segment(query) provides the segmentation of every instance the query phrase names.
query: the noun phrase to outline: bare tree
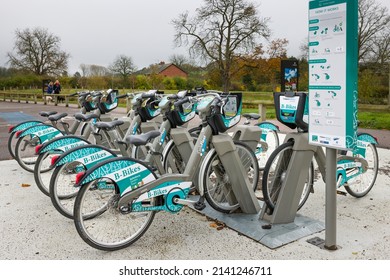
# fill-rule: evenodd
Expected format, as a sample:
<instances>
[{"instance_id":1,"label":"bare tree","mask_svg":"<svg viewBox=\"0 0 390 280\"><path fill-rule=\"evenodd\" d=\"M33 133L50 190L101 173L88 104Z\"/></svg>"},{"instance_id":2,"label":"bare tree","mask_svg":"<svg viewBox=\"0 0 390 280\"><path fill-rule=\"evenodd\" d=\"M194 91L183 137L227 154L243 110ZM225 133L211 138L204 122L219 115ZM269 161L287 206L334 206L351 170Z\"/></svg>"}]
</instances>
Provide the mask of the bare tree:
<instances>
[{"instance_id":1,"label":"bare tree","mask_svg":"<svg viewBox=\"0 0 390 280\"><path fill-rule=\"evenodd\" d=\"M389 29L390 17L388 9L375 1L376 0L359 0L358 10L359 12L359 32L358 36L359 56L359 61L363 61L370 58L373 50L373 46L377 45L380 39L382 39L383 33L386 29ZM389 34L387 31L387 37Z\"/></svg>"},{"instance_id":2,"label":"bare tree","mask_svg":"<svg viewBox=\"0 0 390 280\"><path fill-rule=\"evenodd\" d=\"M235 59L242 57L251 52L256 45L257 39L269 36L268 19L261 19L256 6L252 3L246 0L204 0L204 5L196 10L196 16L190 18L188 12L182 13L175 19L172 22L176 32L174 40L177 46L189 46L189 51L191 55L205 60L205 62L211 62L217 66L221 79L223 90L228 91L230 87L230 83L232 74L232 66Z\"/></svg>"},{"instance_id":3,"label":"bare tree","mask_svg":"<svg viewBox=\"0 0 390 280\"><path fill-rule=\"evenodd\" d=\"M100 77L105 76L110 74L110 72L107 68L103 66L97 65L91 64L93 65L89 65L89 73L91 77Z\"/></svg>"},{"instance_id":4,"label":"bare tree","mask_svg":"<svg viewBox=\"0 0 390 280\"><path fill-rule=\"evenodd\" d=\"M16 30L15 34L16 38L14 48L16 53L8 52L7 54L11 67L22 70L32 72L38 75L46 75L50 74L55 75L60 75L67 70L69 54L60 50L60 38L48 32L48 30L43 28L35 28L31 30L27 28L23 30Z\"/></svg>"},{"instance_id":5,"label":"bare tree","mask_svg":"<svg viewBox=\"0 0 390 280\"><path fill-rule=\"evenodd\" d=\"M123 55L121 55L117 57L109 68L111 72L122 77L123 81L126 83L127 80L130 75L134 72L136 68L131 57Z\"/></svg>"},{"instance_id":6,"label":"bare tree","mask_svg":"<svg viewBox=\"0 0 390 280\"><path fill-rule=\"evenodd\" d=\"M86 77L89 76L89 65L84 64L80 64L80 66L79 66L82 72L82 77Z\"/></svg>"},{"instance_id":7,"label":"bare tree","mask_svg":"<svg viewBox=\"0 0 390 280\"><path fill-rule=\"evenodd\" d=\"M174 54L170 56L169 60L176 65L180 67L184 65L184 64L188 64L189 63L189 59L187 59L187 57L183 55L178 54Z\"/></svg>"},{"instance_id":8,"label":"bare tree","mask_svg":"<svg viewBox=\"0 0 390 280\"><path fill-rule=\"evenodd\" d=\"M286 58L287 56L287 48L286 48L289 42L286 38L279 38L271 41L268 47L267 52L270 58Z\"/></svg>"}]
</instances>

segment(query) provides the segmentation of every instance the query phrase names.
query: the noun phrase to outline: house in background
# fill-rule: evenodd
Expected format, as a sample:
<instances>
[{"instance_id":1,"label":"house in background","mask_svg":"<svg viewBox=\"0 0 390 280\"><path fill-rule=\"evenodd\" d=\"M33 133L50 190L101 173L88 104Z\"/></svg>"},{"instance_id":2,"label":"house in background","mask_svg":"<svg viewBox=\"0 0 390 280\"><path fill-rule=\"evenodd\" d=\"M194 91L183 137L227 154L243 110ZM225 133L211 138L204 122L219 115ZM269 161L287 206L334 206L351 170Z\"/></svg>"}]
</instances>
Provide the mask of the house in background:
<instances>
[{"instance_id":1,"label":"house in background","mask_svg":"<svg viewBox=\"0 0 390 280\"><path fill-rule=\"evenodd\" d=\"M157 64L151 66L147 68L143 68L142 70L136 72L135 74L144 75L158 74L164 77L179 77L188 78L188 73L176 65L172 63L167 64L164 62L159 62L161 63Z\"/></svg>"}]
</instances>

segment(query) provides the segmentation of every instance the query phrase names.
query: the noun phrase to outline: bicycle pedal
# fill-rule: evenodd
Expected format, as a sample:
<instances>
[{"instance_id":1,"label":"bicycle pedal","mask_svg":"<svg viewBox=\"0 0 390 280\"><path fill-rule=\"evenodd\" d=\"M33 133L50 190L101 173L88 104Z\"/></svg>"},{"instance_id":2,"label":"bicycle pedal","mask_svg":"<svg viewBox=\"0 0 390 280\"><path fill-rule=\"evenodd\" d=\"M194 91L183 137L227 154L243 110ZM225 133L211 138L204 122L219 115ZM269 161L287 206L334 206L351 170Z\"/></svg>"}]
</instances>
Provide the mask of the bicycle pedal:
<instances>
[{"instance_id":1,"label":"bicycle pedal","mask_svg":"<svg viewBox=\"0 0 390 280\"><path fill-rule=\"evenodd\" d=\"M338 190L335 192L340 195L347 196L347 192L342 191Z\"/></svg>"},{"instance_id":2,"label":"bicycle pedal","mask_svg":"<svg viewBox=\"0 0 390 280\"><path fill-rule=\"evenodd\" d=\"M194 205L194 208L199 211L203 210L206 206L206 205L205 203L201 201L197 201Z\"/></svg>"}]
</instances>

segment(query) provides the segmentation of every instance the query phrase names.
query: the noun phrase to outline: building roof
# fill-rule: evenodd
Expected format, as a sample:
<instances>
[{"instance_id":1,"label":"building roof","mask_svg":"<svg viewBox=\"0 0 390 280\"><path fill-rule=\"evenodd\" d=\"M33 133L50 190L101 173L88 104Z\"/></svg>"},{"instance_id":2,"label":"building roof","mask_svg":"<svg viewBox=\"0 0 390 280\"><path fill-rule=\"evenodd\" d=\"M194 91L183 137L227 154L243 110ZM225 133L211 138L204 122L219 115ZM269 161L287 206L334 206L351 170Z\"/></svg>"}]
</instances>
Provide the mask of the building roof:
<instances>
[{"instance_id":1,"label":"building roof","mask_svg":"<svg viewBox=\"0 0 390 280\"><path fill-rule=\"evenodd\" d=\"M145 75L149 75L153 73L155 73L159 74L172 65L176 67L185 73L188 74L187 72L175 64L173 63L158 63L160 64L155 64L151 66L147 67L145 67L142 69L136 72L135 74Z\"/></svg>"}]
</instances>

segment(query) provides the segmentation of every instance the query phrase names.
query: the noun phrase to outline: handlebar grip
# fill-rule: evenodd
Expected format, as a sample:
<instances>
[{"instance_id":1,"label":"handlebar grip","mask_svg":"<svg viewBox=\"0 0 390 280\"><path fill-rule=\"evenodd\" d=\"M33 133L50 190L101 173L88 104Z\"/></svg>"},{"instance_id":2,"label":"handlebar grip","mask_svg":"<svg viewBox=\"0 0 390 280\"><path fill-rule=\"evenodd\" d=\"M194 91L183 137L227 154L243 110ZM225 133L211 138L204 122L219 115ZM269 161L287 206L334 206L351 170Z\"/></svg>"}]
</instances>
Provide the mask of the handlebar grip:
<instances>
[{"instance_id":1,"label":"handlebar grip","mask_svg":"<svg viewBox=\"0 0 390 280\"><path fill-rule=\"evenodd\" d=\"M151 98L155 97L156 93L154 92L152 93L143 93L142 96L143 99Z\"/></svg>"},{"instance_id":2,"label":"handlebar grip","mask_svg":"<svg viewBox=\"0 0 390 280\"><path fill-rule=\"evenodd\" d=\"M69 97L71 97L75 96L79 94L79 92L75 92L77 93L69 94Z\"/></svg>"},{"instance_id":3,"label":"handlebar grip","mask_svg":"<svg viewBox=\"0 0 390 280\"><path fill-rule=\"evenodd\" d=\"M176 107L188 102L189 102L190 98L189 100L189 97L185 97L185 98L179 100L174 103L175 108Z\"/></svg>"},{"instance_id":4,"label":"handlebar grip","mask_svg":"<svg viewBox=\"0 0 390 280\"><path fill-rule=\"evenodd\" d=\"M124 98L129 96L126 94L122 94L124 95L118 95L117 98L119 99Z\"/></svg>"},{"instance_id":5,"label":"handlebar grip","mask_svg":"<svg viewBox=\"0 0 390 280\"><path fill-rule=\"evenodd\" d=\"M172 95L168 95L167 98L169 100L177 100L179 98L177 94L170 94Z\"/></svg>"}]
</instances>

